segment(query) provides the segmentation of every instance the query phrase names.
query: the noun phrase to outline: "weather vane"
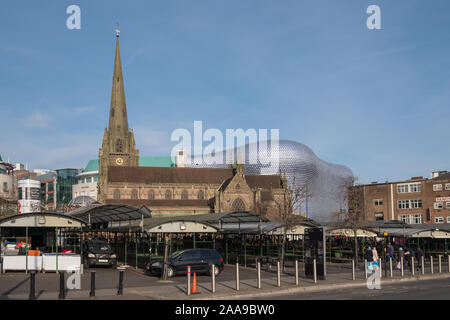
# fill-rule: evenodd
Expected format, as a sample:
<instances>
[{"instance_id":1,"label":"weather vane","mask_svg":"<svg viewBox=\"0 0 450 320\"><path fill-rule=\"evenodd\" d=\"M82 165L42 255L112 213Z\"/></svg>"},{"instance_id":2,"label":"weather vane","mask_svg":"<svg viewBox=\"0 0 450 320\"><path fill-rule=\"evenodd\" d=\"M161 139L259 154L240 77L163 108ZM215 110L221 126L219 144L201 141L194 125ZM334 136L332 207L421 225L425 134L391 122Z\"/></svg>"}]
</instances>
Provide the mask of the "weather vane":
<instances>
[{"instance_id":1,"label":"weather vane","mask_svg":"<svg viewBox=\"0 0 450 320\"><path fill-rule=\"evenodd\" d=\"M120 32L119 28L119 24L117 21L116 26L117 24L117 29L115 30L116 32L116 36L118 37Z\"/></svg>"}]
</instances>

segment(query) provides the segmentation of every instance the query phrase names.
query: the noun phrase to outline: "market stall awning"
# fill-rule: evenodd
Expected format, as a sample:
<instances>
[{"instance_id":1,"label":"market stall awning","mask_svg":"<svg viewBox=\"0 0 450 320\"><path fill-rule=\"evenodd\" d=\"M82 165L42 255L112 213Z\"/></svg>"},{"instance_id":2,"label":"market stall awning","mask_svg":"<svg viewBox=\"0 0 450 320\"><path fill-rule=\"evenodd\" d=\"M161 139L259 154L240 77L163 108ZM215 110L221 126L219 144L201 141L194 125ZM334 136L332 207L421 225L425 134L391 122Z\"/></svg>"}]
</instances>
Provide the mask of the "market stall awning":
<instances>
[{"instance_id":1,"label":"market stall awning","mask_svg":"<svg viewBox=\"0 0 450 320\"><path fill-rule=\"evenodd\" d=\"M335 228L327 228L325 229L326 233L326 236L341 236L354 237L354 230L349 228L342 228L339 227ZM357 228L356 231L357 237L377 237L378 233L375 231L370 229L364 228Z\"/></svg>"},{"instance_id":2,"label":"market stall awning","mask_svg":"<svg viewBox=\"0 0 450 320\"><path fill-rule=\"evenodd\" d=\"M6 217L0 221L0 227L59 227L76 228L80 228L86 224L85 222L77 217L73 217L55 213L47 213L36 213L20 214Z\"/></svg>"},{"instance_id":3,"label":"market stall awning","mask_svg":"<svg viewBox=\"0 0 450 320\"><path fill-rule=\"evenodd\" d=\"M138 208L127 205L98 204L97 204L92 204L87 206L78 208L74 210L65 213L66 216L75 217L83 220L90 224L98 223L115 222L121 221L140 220L151 217L151 211L145 206Z\"/></svg>"}]
</instances>

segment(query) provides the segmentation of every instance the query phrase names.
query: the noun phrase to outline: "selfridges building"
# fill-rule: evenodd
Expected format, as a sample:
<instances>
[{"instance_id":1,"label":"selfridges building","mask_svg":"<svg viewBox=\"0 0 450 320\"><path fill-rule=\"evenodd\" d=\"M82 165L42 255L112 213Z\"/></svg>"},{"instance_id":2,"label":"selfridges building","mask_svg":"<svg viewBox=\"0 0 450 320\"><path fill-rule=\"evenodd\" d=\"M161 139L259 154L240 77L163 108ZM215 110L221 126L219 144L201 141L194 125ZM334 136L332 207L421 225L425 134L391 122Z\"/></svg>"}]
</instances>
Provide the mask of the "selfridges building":
<instances>
[{"instance_id":1,"label":"selfridges building","mask_svg":"<svg viewBox=\"0 0 450 320\"><path fill-rule=\"evenodd\" d=\"M191 163L186 165L194 167L227 167L229 163L245 162L245 174L277 174L281 171L286 173L289 184L300 186L305 185L307 190L305 198L296 210L317 221L326 222L336 220L336 213L346 209L344 193L349 182L353 177L352 171L346 166L329 163L318 158L310 148L303 144L294 141L280 140L278 144L279 161L272 161L277 152L276 143L269 141L248 144L242 147L236 148L232 151L228 150L211 155L194 156Z\"/></svg>"}]
</instances>

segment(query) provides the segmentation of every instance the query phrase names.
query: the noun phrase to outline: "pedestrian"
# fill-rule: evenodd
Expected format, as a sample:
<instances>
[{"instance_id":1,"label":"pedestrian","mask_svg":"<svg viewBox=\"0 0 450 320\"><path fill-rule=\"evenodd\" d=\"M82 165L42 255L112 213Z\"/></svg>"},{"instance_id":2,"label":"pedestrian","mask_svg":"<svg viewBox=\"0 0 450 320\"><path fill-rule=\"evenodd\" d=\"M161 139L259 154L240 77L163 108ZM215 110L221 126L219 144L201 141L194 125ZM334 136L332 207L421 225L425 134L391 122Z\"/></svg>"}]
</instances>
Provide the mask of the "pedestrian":
<instances>
[{"instance_id":1,"label":"pedestrian","mask_svg":"<svg viewBox=\"0 0 450 320\"><path fill-rule=\"evenodd\" d=\"M401 259L404 258L404 252L402 247L400 247L398 253L397 259L398 263L397 264L396 269L401 269Z\"/></svg>"},{"instance_id":2,"label":"pedestrian","mask_svg":"<svg viewBox=\"0 0 450 320\"><path fill-rule=\"evenodd\" d=\"M418 271L421 267L422 269L422 257L424 257L424 253L422 249L418 246L416 251L415 253L417 261L418 261L417 265L417 269Z\"/></svg>"},{"instance_id":3,"label":"pedestrian","mask_svg":"<svg viewBox=\"0 0 450 320\"><path fill-rule=\"evenodd\" d=\"M379 268L379 260L378 253L375 245L372 249L372 256L373 264L377 270L378 266Z\"/></svg>"},{"instance_id":4,"label":"pedestrian","mask_svg":"<svg viewBox=\"0 0 450 320\"><path fill-rule=\"evenodd\" d=\"M386 259L387 257L386 261L388 262L390 258L391 259L394 261L394 248L390 242L389 242L387 246L387 252Z\"/></svg>"},{"instance_id":5,"label":"pedestrian","mask_svg":"<svg viewBox=\"0 0 450 320\"><path fill-rule=\"evenodd\" d=\"M374 268L372 267L373 263L373 257L372 248L369 246L368 246L364 254L364 258L368 264L364 267L370 270L371 270Z\"/></svg>"}]
</instances>

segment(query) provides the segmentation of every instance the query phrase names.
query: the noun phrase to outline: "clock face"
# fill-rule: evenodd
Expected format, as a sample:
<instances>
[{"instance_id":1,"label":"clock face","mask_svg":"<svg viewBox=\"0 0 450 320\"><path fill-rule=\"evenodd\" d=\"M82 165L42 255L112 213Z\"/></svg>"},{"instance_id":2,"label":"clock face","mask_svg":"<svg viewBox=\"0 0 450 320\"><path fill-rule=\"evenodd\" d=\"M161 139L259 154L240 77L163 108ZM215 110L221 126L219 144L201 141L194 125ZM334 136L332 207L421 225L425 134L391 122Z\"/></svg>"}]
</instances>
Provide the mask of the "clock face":
<instances>
[{"instance_id":1,"label":"clock face","mask_svg":"<svg viewBox=\"0 0 450 320\"><path fill-rule=\"evenodd\" d=\"M123 159L121 158L117 158L116 161L117 166L118 165L122 165L123 163Z\"/></svg>"}]
</instances>

